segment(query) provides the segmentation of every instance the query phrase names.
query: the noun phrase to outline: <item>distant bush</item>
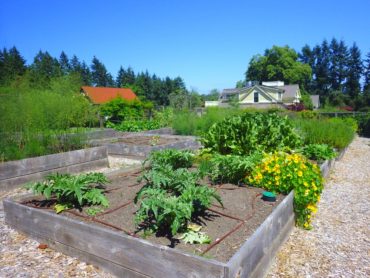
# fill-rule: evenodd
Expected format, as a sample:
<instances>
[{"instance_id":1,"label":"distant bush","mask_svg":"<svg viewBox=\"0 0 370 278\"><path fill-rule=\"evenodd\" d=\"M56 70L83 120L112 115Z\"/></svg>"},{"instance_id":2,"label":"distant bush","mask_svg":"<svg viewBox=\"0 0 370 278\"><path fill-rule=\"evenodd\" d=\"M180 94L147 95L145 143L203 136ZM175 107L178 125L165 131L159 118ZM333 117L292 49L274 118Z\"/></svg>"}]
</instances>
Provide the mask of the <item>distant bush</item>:
<instances>
[{"instance_id":1,"label":"distant bush","mask_svg":"<svg viewBox=\"0 0 370 278\"><path fill-rule=\"evenodd\" d=\"M176 134L183 135L200 135L208 131L213 124L221 121L227 117L238 114L241 114L243 111L239 109L225 108L211 107L213 108L207 108L202 116L198 116L196 113L188 111L179 111L174 114L173 122L172 127Z\"/></svg>"},{"instance_id":2,"label":"distant bush","mask_svg":"<svg viewBox=\"0 0 370 278\"><path fill-rule=\"evenodd\" d=\"M361 136L370 137L370 113L369 113L365 115L359 115L355 117L356 122L357 121L359 129L359 133Z\"/></svg>"},{"instance_id":3,"label":"distant bush","mask_svg":"<svg viewBox=\"0 0 370 278\"><path fill-rule=\"evenodd\" d=\"M96 110L83 96L78 93L73 93L66 89L64 93L54 92L49 89L41 90L31 89L28 91L19 90L15 88L0 89L0 160L4 161L24 158L69 150L82 147L84 143L82 137L74 136L66 136L66 134L71 127L80 127L93 126L97 123ZM61 91L63 83L58 83Z\"/></svg>"},{"instance_id":4,"label":"distant bush","mask_svg":"<svg viewBox=\"0 0 370 278\"><path fill-rule=\"evenodd\" d=\"M126 100L118 97L100 106L100 114L108 118L112 122L118 123L125 120L140 120L144 119L145 113L146 111L150 111L153 107L153 104L150 102L144 102L137 99L131 100Z\"/></svg>"}]
</instances>

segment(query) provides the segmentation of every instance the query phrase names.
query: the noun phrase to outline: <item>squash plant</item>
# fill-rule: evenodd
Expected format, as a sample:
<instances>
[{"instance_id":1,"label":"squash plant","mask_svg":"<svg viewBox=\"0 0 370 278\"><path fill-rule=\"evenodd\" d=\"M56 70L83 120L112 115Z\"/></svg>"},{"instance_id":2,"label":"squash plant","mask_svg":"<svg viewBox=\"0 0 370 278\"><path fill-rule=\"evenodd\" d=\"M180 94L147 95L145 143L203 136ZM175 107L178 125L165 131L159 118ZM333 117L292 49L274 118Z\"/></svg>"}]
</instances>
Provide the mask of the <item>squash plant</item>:
<instances>
[{"instance_id":1,"label":"squash plant","mask_svg":"<svg viewBox=\"0 0 370 278\"><path fill-rule=\"evenodd\" d=\"M48 200L52 198L56 198L56 202L55 209L57 213L59 213L66 209L75 207L80 209L86 205L96 205L108 208L109 204L108 200L104 194L103 185L109 181L102 173L90 173L73 176L69 174L52 174L47 176L45 181L33 183L26 185L26 188L32 190L34 194L42 195ZM91 209L86 212L92 211Z\"/></svg>"}]
</instances>

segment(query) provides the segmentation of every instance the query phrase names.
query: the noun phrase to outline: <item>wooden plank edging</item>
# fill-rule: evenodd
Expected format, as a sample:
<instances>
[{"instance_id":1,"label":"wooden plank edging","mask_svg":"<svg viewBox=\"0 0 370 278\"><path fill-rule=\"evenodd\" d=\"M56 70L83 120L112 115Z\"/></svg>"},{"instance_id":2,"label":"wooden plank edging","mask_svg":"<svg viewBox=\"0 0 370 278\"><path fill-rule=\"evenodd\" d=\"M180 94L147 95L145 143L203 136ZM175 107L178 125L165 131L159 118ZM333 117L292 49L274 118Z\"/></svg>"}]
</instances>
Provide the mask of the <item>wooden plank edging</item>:
<instances>
[{"instance_id":1,"label":"wooden plank edging","mask_svg":"<svg viewBox=\"0 0 370 278\"><path fill-rule=\"evenodd\" d=\"M260 226L229 261L227 264L229 271L228 278L240 277L263 277L272 261L278 249L283 243L289 235L294 226L295 220L293 206L294 192L292 191L274 210L265 220Z\"/></svg>"},{"instance_id":2,"label":"wooden plank edging","mask_svg":"<svg viewBox=\"0 0 370 278\"><path fill-rule=\"evenodd\" d=\"M0 164L0 191L8 190L17 187L17 186L27 182L41 179L46 175L53 172L69 172L74 173L91 169L95 169L101 167L106 167L108 164L108 159L107 148L103 146L91 148L43 156L15 161L6 162Z\"/></svg>"},{"instance_id":3,"label":"wooden plank edging","mask_svg":"<svg viewBox=\"0 0 370 278\"><path fill-rule=\"evenodd\" d=\"M56 248L63 247L64 252L68 248L68 254L79 257L83 260L88 262L93 261L101 267L106 269L116 275L126 277L129 275L138 274L134 277L141 277L146 275L152 277L224 277L227 270L226 264L213 260L207 259L182 252L165 246L161 246L141 239L128 236L122 233L117 232L89 223L87 223L43 210L28 207L20 204L10 199L3 200L5 213L5 222L15 228L40 240L55 243Z\"/></svg>"}]
</instances>

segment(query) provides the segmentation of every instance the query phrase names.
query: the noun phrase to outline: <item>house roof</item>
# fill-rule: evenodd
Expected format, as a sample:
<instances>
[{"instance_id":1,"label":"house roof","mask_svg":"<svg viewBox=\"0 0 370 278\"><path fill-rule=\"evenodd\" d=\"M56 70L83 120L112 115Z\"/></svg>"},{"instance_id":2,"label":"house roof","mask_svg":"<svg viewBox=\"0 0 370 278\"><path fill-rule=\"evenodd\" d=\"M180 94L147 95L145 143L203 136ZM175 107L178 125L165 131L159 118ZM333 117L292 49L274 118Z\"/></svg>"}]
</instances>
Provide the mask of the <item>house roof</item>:
<instances>
[{"instance_id":1,"label":"house roof","mask_svg":"<svg viewBox=\"0 0 370 278\"><path fill-rule=\"evenodd\" d=\"M105 103L118 97L120 97L127 100L133 100L137 98L136 94L130 89L128 88L120 88L100 87L96 87L84 86L83 85L82 90L91 101L95 104L100 104Z\"/></svg>"},{"instance_id":2,"label":"house roof","mask_svg":"<svg viewBox=\"0 0 370 278\"><path fill-rule=\"evenodd\" d=\"M298 90L299 92L299 85L297 84L294 84L290 85L285 85L281 87L284 91L284 92L282 96L283 101L293 99L295 99L297 92Z\"/></svg>"},{"instance_id":3,"label":"house roof","mask_svg":"<svg viewBox=\"0 0 370 278\"><path fill-rule=\"evenodd\" d=\"M319 95L310 95L313 105L318 108L320 106L320 102Z\"/></svg>"},{"instance_id":4,"label":"house roof","mask_svg":"<svg viewBox=\"0 0 370 278\"><path fill-rule=\"evenodd\" d=\"M274 93L281 92L282 94L282 101L285 102L290 102L296 99L297 92L299 91L299 85L297 84L291 84L293 85L276 86L272 86L256 85L248 87L239 88L231 89L224 89L221 95L225 95L238 94L245 93L249 94L253 90L257 89L262 92L270 98L276 101L270 94L270 93Z\"/></svg>"}]
</instances>

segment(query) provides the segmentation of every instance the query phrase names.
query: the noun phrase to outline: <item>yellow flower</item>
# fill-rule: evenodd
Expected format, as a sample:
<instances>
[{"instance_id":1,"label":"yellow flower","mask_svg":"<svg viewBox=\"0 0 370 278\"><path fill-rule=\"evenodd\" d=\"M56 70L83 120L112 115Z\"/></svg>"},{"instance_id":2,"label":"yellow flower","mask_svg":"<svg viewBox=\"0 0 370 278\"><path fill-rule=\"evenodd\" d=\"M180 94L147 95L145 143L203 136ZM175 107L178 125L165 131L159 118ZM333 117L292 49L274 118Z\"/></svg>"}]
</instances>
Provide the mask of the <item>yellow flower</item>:
<instances>
[{"instance_id":1,"label":"yellow flower","mask_svg":"<svg viewBox=\"0 0 370 278\"><path fill-rule=\"evenodd\" d=\"M313 211L311 212L315 214L317 211L317 207L311 204L310 203L307 207L307 209L309 209L311 211Z\"/></svg>"},{"instance_id":2,"label":"yellow flower","mask_svg":"<svg viewBox=\"0 0 370 278\"><path fill-rule=\"evenodd\" d=\"M306 188L308 185L308 184L305 180L303 183Z\"/></svg>"},{"instance_id":3,"label":"yellow flower","mask_svg":"<svg viewBox=\"0 0 370 278\"><path fill-rule=\"evenodd\" d=\"M303 173L302 171L298 171L298 176L301 177L302 177Z\"/></svg>"}]
</instances>

